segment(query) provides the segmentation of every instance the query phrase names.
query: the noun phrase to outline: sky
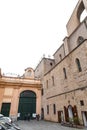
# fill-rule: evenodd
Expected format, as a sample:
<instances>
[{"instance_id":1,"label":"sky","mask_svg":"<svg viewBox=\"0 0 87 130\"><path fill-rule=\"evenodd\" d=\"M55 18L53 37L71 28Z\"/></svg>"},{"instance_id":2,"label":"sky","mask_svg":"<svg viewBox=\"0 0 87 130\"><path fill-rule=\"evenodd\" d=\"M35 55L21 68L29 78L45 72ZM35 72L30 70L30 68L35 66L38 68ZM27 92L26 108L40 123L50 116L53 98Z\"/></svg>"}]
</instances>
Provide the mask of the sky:
<instances>
[{"instance_id":1,"label":"sky","mask_svg":"<svg viewBox=\"0 0 87 130\"><path fill-rule=\"evenodd\" d=\"M44 54L45 56L46 57L52 57L56 50L60 47L63 42L64 37L67 36L66 25L78 1L78 0L27 0L0 0L0 67L2 71L2 73L9 74L7 73L23 75L25 69L29 67L35 68L42 58Z\"/></svg>"}]
</instances>

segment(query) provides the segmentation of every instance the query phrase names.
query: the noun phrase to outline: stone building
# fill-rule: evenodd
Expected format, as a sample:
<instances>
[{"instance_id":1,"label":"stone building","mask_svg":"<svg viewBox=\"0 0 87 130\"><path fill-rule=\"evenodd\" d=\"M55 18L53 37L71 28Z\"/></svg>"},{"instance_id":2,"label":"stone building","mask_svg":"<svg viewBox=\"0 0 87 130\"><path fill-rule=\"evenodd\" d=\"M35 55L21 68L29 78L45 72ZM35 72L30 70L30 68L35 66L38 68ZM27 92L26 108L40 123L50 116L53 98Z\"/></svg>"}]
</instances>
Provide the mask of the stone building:
<instances>
[{"instance_id":1,"label":"stone building","mask_svg":"<svg viewBox=\"0 0 87 130\"><path fill-rule=\"evenodd\" d=\"M65 121L63 122L68 122L71 120L75 121L76 120L80 121L78 123L82 124L87 127L87 16L81 23L80 18L82 13L85 9L87 12L87 0L79 0L68 22L66 26L67 30L68 36L64 38L63 43L57 50L54 54L54 59L43 58L39 64L37 66L35 70L35 76L40 78L43 85L42 87L41 112L42 117L46 120L48 120L56 122L60 122Z\"/></svg>"},{"instance_id":2,"label":"stone building","mask_svg":"<svg viewBox=\"0 0 87 130\"><path fill-rule=\"evenodd\" d=\"M20 119L25 119L25 117L29 112L31 116L31 118L34 113L41 114L41 118L43 119L61 123L62 121L67 122L71 120L76 121L81 121L77 123L79 123L85 125L83 126L87 126L87 18L86 16L82 22L80 20L82 12L85 10L87 11L87 0L79 0L66 26L67 30L68 36L64 38L63 43L57 50L53 55L53 59L44 57L37 66L35 70L31 68L29 68L25 69L25 72L23 76L19 77L13 77L3 76L0 70L0 110L2 114L12 117L13 119L17 119L17 116L20 115Z\"/></svg>"},{"instance_id":3,"label":"stone building","mask_svg":"<svg viewBox=\"0 0 87 130\"><path fill-rule=\"evenodd\" d=\"M1 113L5 115L5 116L9 116L13 118L13 119L17 119L17 116L20 115L19 119L25 119L25 116L27 116L29 112L31 116L32 119L32 115L35 113L40 114L41 112L41 84L40 80L36 79L34 75L34 70L32 68L29 68L25 69L25 72L23 76L19 77L20 76L16 77L12 77L4 76L1 74L0 75L0 109Z\"/></svg>"}]
</instances>

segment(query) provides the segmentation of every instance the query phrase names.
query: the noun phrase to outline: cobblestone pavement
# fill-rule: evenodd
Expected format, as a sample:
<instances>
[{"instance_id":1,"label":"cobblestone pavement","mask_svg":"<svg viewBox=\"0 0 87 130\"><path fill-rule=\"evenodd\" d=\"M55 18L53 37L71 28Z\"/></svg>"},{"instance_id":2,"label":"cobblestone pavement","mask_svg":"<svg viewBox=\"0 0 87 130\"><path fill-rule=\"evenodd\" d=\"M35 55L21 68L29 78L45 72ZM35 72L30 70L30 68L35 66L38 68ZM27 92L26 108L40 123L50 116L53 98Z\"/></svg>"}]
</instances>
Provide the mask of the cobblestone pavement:
<instances>
[{"instance_id":1,"label":"cobblestone pavement","mask_svg":"<svg viewBox=\"0 0 87 130\"><path fill-rule=\"evenodd\" d=\"M87 130L87 128L83 129L72 128L70 127L61 126L61 124L50 122L40 120L40 121L35 120L32 120L28 121L18 121L17 123L19 127L23 130Z\"/></svg>"}]
</instances>

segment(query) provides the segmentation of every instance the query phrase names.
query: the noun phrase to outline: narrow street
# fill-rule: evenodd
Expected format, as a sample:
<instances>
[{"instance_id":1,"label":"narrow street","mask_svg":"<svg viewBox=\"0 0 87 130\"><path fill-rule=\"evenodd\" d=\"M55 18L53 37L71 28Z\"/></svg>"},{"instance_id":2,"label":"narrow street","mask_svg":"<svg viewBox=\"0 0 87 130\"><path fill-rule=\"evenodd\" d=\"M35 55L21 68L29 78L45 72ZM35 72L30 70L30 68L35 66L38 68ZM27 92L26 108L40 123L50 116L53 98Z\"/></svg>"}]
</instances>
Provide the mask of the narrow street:
<instances>
[{"instance_id":1,"label":"narrow street","mask_svg":"<svg viewBox=\"0 0 87 130\"><path fill-rule=\"evenodd\" d=\"M40 120L42 121L33 120L29 120L31 121L18 121L17 123L19 127L23 130L86 130L87 128L83 129L72 128L70 127L61 126L61 124L57 123L50 122L44 121Z\"/></svg>"}]
</instances>

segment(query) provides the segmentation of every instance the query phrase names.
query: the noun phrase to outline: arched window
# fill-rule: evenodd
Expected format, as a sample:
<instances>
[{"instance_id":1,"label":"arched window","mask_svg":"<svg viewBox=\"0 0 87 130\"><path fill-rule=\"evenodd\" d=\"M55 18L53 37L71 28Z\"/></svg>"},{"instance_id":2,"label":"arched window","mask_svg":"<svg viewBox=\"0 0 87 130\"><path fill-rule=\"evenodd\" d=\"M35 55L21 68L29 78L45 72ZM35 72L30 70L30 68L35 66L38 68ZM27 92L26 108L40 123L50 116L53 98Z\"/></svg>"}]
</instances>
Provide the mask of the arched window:
<instances>
[{"instance_id":1,"label":"arched window","mask_svg":"<svg viewBox=\"0 0 87 130\"><path fill-rule=\"evenodd\" d=\"M63 55L59 54L60 60L62 60L62 56Z\"/></svg>"},{"instance_id":2,"label":"arched window","mask_svg":"<svg viewBox=\"0 0 87 130\"><path fill-rule=\"evenodd\" d=\"M84 40L85 39L81 36L79 36L77 40L78 45L80 45Z\"/></svg>"},{"instance_id":3,"label":"arched window","mask_svg":"<svg viewBox=\"0 0 87 130\"><path fill-rule=\"evenodd\" d=\"M63 68L64 78L67 79L66 70L67 69Z\"/></svg>"},{"instance_id":4,"label":"arched window","mask_svg":"<svg viewBox=\"0 0 87 130\"><path fill-rule=\"evenodd\" d=\"M80 62L78 58L76 58L76 62L77 66L79 72L83 71L82 70Z\"/></svg>"},{"instance_id":5,"label":"arched window","mask_svg":"<svg viewBox=\"0 0 87 130\"><path fill-rule=\"evenodd\" d=\"M84 9L80 17L80 22L81 22L86 18L87 14L86 9Z\"/></svg>"},{"instance_id":6,"label":"arched window","mask_svg":"<svg viewBox=\"0 0 87 130\"><path fill-rule=\"evenodd\" d=\"M77 17L80 23L82 21L84 17L83 18L84 14L85 10L84 12L85 9L83 1L82 0L78 7L77 12Z\"/></svg>"}]
</instances>

